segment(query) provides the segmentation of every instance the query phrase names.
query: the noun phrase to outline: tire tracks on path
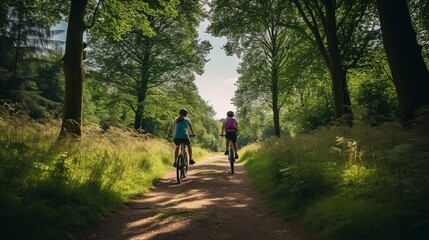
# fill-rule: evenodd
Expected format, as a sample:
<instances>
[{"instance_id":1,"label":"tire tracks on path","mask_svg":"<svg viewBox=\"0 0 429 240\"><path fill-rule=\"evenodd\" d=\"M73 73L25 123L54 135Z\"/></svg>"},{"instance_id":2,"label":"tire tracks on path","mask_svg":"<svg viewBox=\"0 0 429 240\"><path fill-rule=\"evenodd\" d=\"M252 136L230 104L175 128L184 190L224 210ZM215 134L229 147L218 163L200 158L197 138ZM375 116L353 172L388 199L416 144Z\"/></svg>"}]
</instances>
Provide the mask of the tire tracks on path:
<instances>
[{"instance_id":1,"label":"tire tracks on path","mask_svg":"<svg viewBox=\"0 0 429 240\"><path fill-rule=\"evenodd\" d=\"M175 171L171 172L157 182L151 191L143 196L129 203L116 214L111 216L103 222L79 234L76 239L94 240L98 239L109 240L165 240L169 239L182 240L218 240L237 239L250 240L263 239L284 240L288 239L292 240L311 239L297 225L283 220L279 217L272 214L264 204L259 193L252 188L250 180L242 164L236 162L235 174L230 174L228 161L225 155L215 154L189 167L188 176L181 184L176 184Z\"/></svg>"}]
</instances>

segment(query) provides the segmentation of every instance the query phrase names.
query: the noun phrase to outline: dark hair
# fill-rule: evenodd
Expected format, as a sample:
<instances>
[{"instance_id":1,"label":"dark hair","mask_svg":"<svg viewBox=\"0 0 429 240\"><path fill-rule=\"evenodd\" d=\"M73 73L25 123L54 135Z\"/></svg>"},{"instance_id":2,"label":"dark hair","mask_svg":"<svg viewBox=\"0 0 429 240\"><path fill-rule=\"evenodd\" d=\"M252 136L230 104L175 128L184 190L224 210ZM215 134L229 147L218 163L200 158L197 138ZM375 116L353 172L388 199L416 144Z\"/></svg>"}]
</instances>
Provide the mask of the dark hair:
<instances>
[{"instance_id":1,"label":"dark hair","mask_svg":"<svg viewBox=\"0 0 429 240\"><path fill-rule=\"evenodd\" d=\"M189 113L188 112L186 109L180 109L179 112L180 115L185 116Z\"/></svg>"},{"instance_id":2,"label":"dark hair","mask_svg":"<svg viewBox=\"0 0 429 240\"><path fill-rule=\"evenodd\" d=\"M176 119L177 122L180 122L184 120L184 117L186 117L188 113L189 112L185 109L180 109L179 111L179 115Z\"/></svg>"},{"instance_id":3,"label":"dark hair","mask_svg":"<svg viewBox=\"0 0 429 240\"><path fill-rule=\"evenodd\" d=\"M233 117L234 116L234 112L232 111L228 111L227 114L228 117Z\"/></svg>"}]
</instances>

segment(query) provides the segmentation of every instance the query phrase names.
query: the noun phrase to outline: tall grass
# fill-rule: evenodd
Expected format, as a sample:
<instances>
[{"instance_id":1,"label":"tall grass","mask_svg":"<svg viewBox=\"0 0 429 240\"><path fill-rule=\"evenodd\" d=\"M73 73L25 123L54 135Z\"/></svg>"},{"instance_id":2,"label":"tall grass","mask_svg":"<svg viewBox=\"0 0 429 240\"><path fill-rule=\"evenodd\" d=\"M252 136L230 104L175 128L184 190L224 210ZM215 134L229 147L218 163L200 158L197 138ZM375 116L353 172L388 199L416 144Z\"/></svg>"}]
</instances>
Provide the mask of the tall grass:
<instances>
[{"instance_id":1,"label":"tall grass","mask_svg":"<svg viewBox=\"0 0 429 240\"><path fill-rule=\"evenodd\" d=\"M260 144L247 147L242 157L256 185L277 210L290 217L295 217L304 223L322 239L429 239L429 139L426 131L406 130L396 124L387 124L376 127L358 125L352 128L333 127L320 130L311 134L290 137L272 138Z\"/></svg>"},{"instance_id":2,"label":"tall grass","mask_svg":"<svg viewBox=\"0 0 429 240\"><path fill-rule=\"evenodd\" d=\"M72 232L91 221L95 221L118 209L124 202L139 194L146 192L154 181L171 169L173 149L171 144L165 141L140 135L135 132L112 128L105 132L96 126L88 126L84 128L84 135L82 141L56 143L59 129L59 123L47 124L32 123L28 120L0 118L0 239L73 239ZM195 148L195 158L202 157L205 153L203 149Z\"/></svg>"}]
</instances>

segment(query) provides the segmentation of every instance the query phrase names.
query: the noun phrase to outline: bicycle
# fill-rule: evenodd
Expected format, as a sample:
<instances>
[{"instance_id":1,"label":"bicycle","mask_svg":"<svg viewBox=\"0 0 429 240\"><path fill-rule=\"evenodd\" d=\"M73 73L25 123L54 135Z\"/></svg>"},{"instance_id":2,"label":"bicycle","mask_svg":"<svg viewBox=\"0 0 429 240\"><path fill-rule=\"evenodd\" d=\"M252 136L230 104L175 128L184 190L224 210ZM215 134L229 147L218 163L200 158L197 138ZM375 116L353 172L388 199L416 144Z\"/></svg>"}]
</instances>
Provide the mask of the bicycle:
<instances>
[{"instance_id":1,"label":"bicycle","mask_svg":"<svg viewBox=\"0 0 429 240\"><path fill-rule=\"evenodd\" d=\"M236 153L233 146L233 141L231 140L229 140L228 153L228 159L230 164L231 174L234 174L234 169L235 157ZM221 135L222 137L226 135Z\"/></svg>"},{"instance_id":2,"label":"bicycle","mask_svg":"<svg viewBox=\"0 0 429 240\"><path fill-rule=\"evenodd\" d=\"M181 142L180 144L180 148L176 163L177 163L176 168L176 173L177 183L179 184L182 182L183 178L186 178L189 164L188 157L186 149L186 146L184 142ZM196 135L190 135L190 137L194 137Z\"/></svg>"}]
</instances>

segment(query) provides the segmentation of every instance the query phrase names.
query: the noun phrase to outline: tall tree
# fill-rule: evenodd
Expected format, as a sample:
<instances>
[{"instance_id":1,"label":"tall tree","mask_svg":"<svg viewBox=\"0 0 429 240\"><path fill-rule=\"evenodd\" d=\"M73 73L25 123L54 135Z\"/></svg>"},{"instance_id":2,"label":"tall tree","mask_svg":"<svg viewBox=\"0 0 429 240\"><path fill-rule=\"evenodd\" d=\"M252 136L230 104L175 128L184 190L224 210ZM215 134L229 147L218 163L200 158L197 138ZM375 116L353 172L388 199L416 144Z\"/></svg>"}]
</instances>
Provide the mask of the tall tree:
<instances>
[{"instance_id":1,"label":"tall tree","mask_svg":"<svg viewBox=\"0 0 429 240\"><path fill-rule=\"evenodd\" d=\"M318 47L325 64L329 71L332 82L332 88L336 119L346 114L352 117L351 101L347 84L347 70L357 65L372 39L367 37L371 35L371 26L365 28L366 34L362 29L362 19L367 13L368 0L362 0L354 2L348 1L322 0L324 1L312 0L295 0L293 1L297 8L298 12L312 33L314 42ZM356 54L349 54L350 57L355 59L349 59L349 67L346 66L346 57L349 52L347 48L351 48L350 43L354 36L364 36L360 39L366 39L355 50ZM360 27L361 31L357 31Z\"/></svg>"},{"instance_id":2,"label":"tall tree","mask_svg":"<svg viewBox=\"0 0 429 240\"><path fill-rule=\"evenodd\" d=\"M291 9L289 2L284 0L255 1L246 1L242 0L228 1L218 0L212 2L211 18L212 22L209 27L209 31L216 36L226 36L229 41L225 48L230 54L235 53L239 56L244 55L243 60L250 61L241 65L242 70L246 69L250 70L254 67L246 68L254 62L258 62L260 71L255 75L251 77L241 77L240 85L245 81L253 81L253 86L259 86L258 89L263 91L265 98L272 109L275 135L279 137L281 133L280 120L280 110L282 106L283 99L279 99L279 93L286 93L286 90L280 88L284 75L281 74L288 62L290 48L293 43L293 39L284 24L284 19L289 19L288 12L284 9Z\"/></svg>"},{"instance_id":3,"label":"tall tree","mask_svg":"<svg viewBox=\"0 0 429 240\"><path fill-rule=\"evenodd\" d=\"M40 12L40 1L34 0L29 0L25 1L5 1L0 4L0 13L5 14L0 17L0 95L3 97L18 103L21 110L28 113L32 117L44 117L53 105L57 108L60 103L57 99L53 102L47 99L45 94L40 94L41 89L39 88L43 80L39 74L43 68L50 67L55 64L49 56L52 55L61 45L63 42L51 39L53 35L64 32L60 30L53 31L50 28L54 22L54 18L46 17Z\"/></svg>"},{"instance_id":4,"label":"tall tree","mask_svg":"<svg viewBox=\"0 0 429 240\"><path fill-rule=\"evenodd\" d=\"M198 38L197 27L205 15L202 5L199 0L183 0L177 7L177 17L159 16L151 16L147 18L157 35L148 37L140 29L135 29L124 35L122 40L108 39L100 44L94 46L94 51L97 76L107 84L125 94L134 96L135 100L126 102L135 111L134 129L143 128L142 121L144 117L145 101L153 88L169 83L182 82L186 79L194 80L194 73L202 74L206 60L205 57L211 49L210 43L206 41L199 43Z\"/></svg>"},{"instance_id":5,"label":"tall tree","mask_svg":"<svg viewBox=\"0 0 429 240\"><path fill-rule=\"evenodd\" d=\"M406 123L416 117L416 112L421 108L429 105L429 96L428 92L429 86L429 72L421 53L422 47L417 43L416 34L412 25L406 0L377 0L377 4L379 12L385 50L389 63L392 74L393 81L397 92L400 110L401 122Z\"/></svg>"},{"instance_id":6,"label":"tall tree","mask_svg":"<svg viewBox=\"0 0 429 240\"><path fill-rule=\"evenodd\" d=\"M34 12L38 10L37 1L27 1L7 1L0 5L0 13L4 12L5 15L0 20L0 39L2 42L0 57L2 60L0 64L0 68L7 72L3 76L11 74L11 78L9 79L14 90L23 88L22 84L23 78L28 77L32 63L43 61L40 56L45 53L50 53L52 48L62 43L51 40L52 35L59 32L50 30L49 22L40 17L40 13Z\"/></svg>"},{"instance_id":7,"label":"tall tree","mask_svg":"<svg viewBox=\"0 0 429 240\"><path fill-rule=\"evenodd\" d=\"M72 0L71 3L68 19L68 25L66 39L66 44L64 57L60 60L64 70L65 82L65 91L63 117L60 135L60 138L64 138L70 135L74 137L81 137L82 113L83 89L83 80L84 76L82 58L83 60L83 34L87 27L85 24L85 14L88 0L84 0L80 1L76 0Z\"/></svg>"},{"instance_id":8,"label":"tall tree","mask_svg":"<svg viewBox=\"0 0 429 240\"><path fill-rule=\"evenodd\" d=\"M83 38L84 32L92 27L98 18L97 14L99 10L104 23L109 23L108 28L113 36L119 39L122 35L134 27L141 30L149 35L153 35L154 33L148 20L148 16L161 14L174 15L175 13L174 7L176 6L178 0L148 1L133 0L127 1L112 0L108 1L100 0L96 2L89 0L70 0L70 5L68 17L68 23L65 54L61 61L64 70L65 80L65 97L64 104L63 119L59 139L68 136L81 137L82 113L83 79L84 79L83 62L82 64L84 47ZM53 5L58 5L62 8L65 1Z\"/></svg>"}]
</instances>

